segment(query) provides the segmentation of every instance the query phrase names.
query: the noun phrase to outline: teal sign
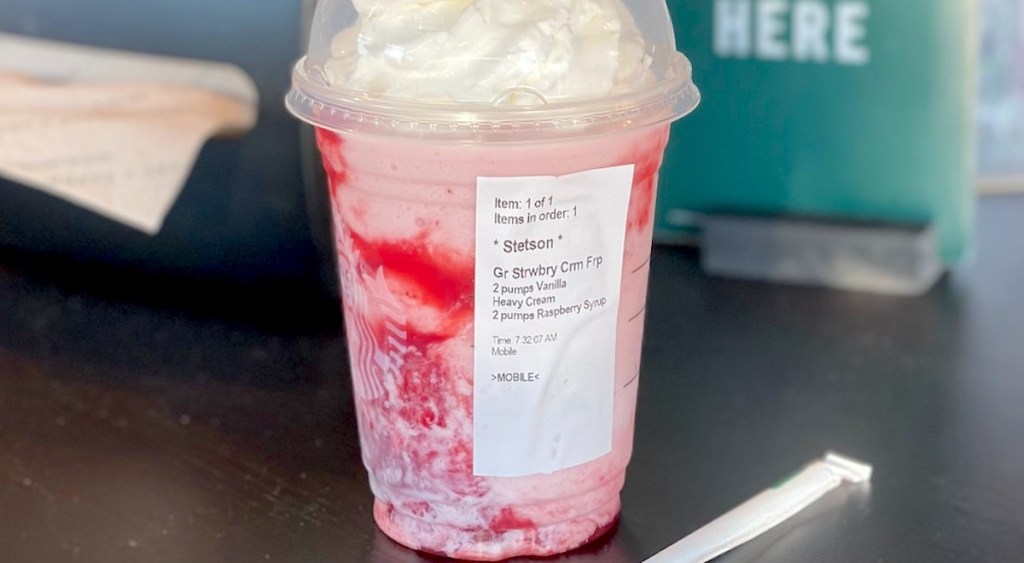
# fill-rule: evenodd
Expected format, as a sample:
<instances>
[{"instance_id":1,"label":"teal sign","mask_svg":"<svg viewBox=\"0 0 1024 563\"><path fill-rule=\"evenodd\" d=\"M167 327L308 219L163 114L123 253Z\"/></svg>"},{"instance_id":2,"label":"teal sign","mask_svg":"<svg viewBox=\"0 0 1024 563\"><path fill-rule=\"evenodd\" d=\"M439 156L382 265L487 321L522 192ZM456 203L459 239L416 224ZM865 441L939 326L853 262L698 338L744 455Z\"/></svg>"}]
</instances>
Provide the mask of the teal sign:
<instances>
[{"instance_id":1,"label":"teal sign","mask_svg":"<svg viewBox=\"0 0 1024 563\"><path fill-rule=\"evenodd\" d=\"M934 223L939 229L944 260L955 261L965 250L972 220L974 96L977 64L978 0L670 0L679 48L690 57L704 99L698 111L676 125L661 176L658 234L663 241L694 231L700 212L783 213L886 221Z\"/></svg>"}]
</instances>

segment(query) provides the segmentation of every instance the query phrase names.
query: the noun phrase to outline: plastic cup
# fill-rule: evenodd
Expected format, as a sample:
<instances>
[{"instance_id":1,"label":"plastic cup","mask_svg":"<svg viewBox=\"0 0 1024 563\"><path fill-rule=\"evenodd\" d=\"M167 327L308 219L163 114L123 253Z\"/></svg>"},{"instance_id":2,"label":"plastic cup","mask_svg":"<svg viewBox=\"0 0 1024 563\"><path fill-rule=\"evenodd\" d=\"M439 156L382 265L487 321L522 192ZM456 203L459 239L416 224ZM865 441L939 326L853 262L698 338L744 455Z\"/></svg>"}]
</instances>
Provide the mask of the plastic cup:
<instances>
[{"instance_id":1,"label":"plastic cup","mask_svg":"<svg viewBox=\"0 0 1024 563\"><path fill-rule=\"evenodd\" d=\"M487 100L428 99L355 89L332 81L330 40L358 24L352 4L322 1L315 16L308 56L297 64L288 104L293 113L314 126L329 179L345 319L363 459L375 498L373 517L387 535L409 548L463 559L494 560L523 555L548 556L579 547L611 528L620 510L619 497L631 453L657 180L671 122L692 110L699 100L686 59L674 50L671 25L663 2L644 0L625 4L646 38L646 70L636 83L598 99L563 98L520 87Z\"/></svg>"}]
</instances>

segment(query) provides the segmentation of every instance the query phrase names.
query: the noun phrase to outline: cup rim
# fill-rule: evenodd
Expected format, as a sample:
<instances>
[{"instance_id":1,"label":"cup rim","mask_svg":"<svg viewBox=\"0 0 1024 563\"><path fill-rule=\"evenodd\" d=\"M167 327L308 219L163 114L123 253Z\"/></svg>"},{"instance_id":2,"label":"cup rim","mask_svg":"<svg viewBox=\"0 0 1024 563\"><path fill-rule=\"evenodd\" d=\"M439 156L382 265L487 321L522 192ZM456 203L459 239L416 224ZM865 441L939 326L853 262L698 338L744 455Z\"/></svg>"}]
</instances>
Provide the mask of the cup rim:
<instances>
[{"instance_id":1,"label":"cup rim","mask_svg":"<svg viewBox=\"0 0 1024 563\"><path fill-rule=\"evenodd\" d=\"M305 56L297 62L293 70L292 86L285 100L288 110L299 119L314 126L342 133L370 134L426 140L477 142L532 142L586 137L664 124L675 121L691 113L700 102L700 93L692 79L692 65L682 53L675 52L670 69L665 77L644 91L618 94L599 99L555 101L541 105L515 106L465 102L429 103L367 97L359 93L330 87L308 76Z\"/></svg>"}]
</instances>

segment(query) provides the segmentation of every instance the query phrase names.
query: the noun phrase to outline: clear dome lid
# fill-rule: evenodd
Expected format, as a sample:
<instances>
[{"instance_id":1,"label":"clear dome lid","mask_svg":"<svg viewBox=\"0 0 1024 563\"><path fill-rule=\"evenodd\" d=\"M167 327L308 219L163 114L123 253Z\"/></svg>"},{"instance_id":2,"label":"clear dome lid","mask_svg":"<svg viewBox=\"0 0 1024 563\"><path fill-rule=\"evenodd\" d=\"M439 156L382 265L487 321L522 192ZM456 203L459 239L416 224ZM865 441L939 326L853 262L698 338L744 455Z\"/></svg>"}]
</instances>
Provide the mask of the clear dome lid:
<instances>
[{"instance_id":1,"label":"clear dome lid","mask_svg":"<svg viewBox=\"0 0 1024 563\"><path fill-rule=\"evenodd\" d=\"M668 122L691 112L699 101L699 93L692 81L689 61L675 49L672 23L664 0L320 0L313 18L307 55L294 67L292 88L286 99L289 109L302 120L332 130L466 141L524 141L583 136Z\"/></svg>"}]
</instances>

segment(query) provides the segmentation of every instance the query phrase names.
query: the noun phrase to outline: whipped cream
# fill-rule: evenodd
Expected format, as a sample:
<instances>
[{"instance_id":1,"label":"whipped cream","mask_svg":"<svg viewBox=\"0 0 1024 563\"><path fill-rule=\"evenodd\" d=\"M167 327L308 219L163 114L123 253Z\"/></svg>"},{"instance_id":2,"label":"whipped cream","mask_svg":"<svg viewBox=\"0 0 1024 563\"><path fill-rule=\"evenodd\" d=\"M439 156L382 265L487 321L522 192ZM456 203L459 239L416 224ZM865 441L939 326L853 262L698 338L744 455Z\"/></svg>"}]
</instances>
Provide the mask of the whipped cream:
<instances>
[{"instance_id":1,"label":"whipped cream","mask_svg":"<svg viewBox=\"0 0 1024 563\"><path fill-rule=\"evenodd\" d=\"M651 61L645 52L644 38L621 0L352 0L359 17L355 24L334 37L324 71L329 84L380 96L429 101L463 101L526 105L561 99L593 99L642 87Z\"/></svg>"}]
</instances>

